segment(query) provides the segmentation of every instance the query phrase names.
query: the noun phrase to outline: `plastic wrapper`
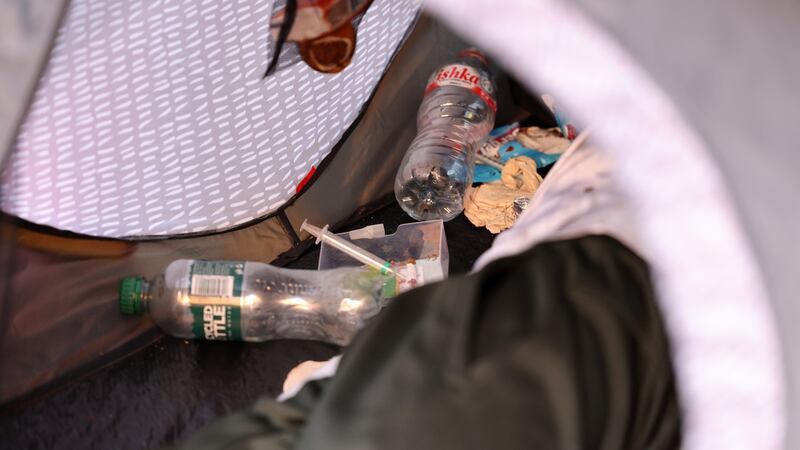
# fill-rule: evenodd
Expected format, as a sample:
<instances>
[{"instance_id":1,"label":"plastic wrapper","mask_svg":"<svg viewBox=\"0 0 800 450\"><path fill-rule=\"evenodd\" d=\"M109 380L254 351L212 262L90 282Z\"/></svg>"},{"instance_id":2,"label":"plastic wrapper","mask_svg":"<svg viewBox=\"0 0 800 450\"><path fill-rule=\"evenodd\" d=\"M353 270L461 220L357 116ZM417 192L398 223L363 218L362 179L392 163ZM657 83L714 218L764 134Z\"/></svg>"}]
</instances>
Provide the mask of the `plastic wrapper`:
<instances>
[{"instance_id":1,"label":"plastic wrapper","mask_svg":"<svg viewBox=\"0 0 800 450\"><path fill-rule=\"evenodd\" d=\"M520 128L518 124L514 123L493 130L486 141L478 150L479 154L495 160L502 164L518 156L524 156L533 160L539 169L553 164L569 145L570 141L562 135L561 128L544 129L533 127ZM499 180L501 176L501 171L493 166L478 163L475 167L473 183L486 183Z\"/></svg>"}]
</instances>

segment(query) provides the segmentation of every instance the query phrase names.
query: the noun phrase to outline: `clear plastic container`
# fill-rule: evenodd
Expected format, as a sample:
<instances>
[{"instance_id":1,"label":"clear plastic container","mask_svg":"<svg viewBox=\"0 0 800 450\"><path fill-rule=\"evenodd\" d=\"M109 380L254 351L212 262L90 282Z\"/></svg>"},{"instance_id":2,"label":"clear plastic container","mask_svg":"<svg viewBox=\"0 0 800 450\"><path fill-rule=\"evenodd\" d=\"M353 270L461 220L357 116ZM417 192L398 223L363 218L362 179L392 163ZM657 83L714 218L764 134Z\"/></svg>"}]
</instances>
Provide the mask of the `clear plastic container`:
<instances>
[{"instance_id":1,"label":"clear plastic container","mask_svg":"<svg viewBox=\"0 0 800 450\"><path fill-rule=\"evenodd\" d=\"M458 59L442 67L430 79L417 118L418 134L409 148L402 162L395 181L395 194L400 205L409 215L417 220L450 220L462 212L465 191L472 181L476 146L494 127L496 107L495 88L485 57L474 49L459 52Z\"/></svg>"},{"instance_id":2,"label":"clear plastic container","mask_svg":"<svg viewBox=\"0 0 800 450\"><path fill-rule=\"evenodd\" d=\"M363 238L360 230L337 234L341 238L345 239L385 260L389 261L404 279L398 279L398 291L401 292L425 284L441 280L447 277L449 266L449 257L443 222L439 220L404 224L399 226L394 234L375 236L374 232L370 238ZM324 241L321 245L319 264L319 270L327 270L344 267L355 267L361 264L350 256Z\"/></svg>"},{"instance_id":3,"label":"clear plastic container","mask_svg":"<svg viewBox=\"0 0 800 450\"><path fill-rule=\"evenodd\" d=\"M322 271L282 269L262 263L235 261L207 261L183 259L172 262L161 275L151 280L138 277L128 277L121 283L119 304L122 313L132 315L148 313L160 328L172 336L190 339L261 341L277 339L306 339L346 345L367 320L379 312L382 302L384 283L394 288L394 281L380 275L374 270L363 268L344 268Z\"/></svg>"}]
</instances>

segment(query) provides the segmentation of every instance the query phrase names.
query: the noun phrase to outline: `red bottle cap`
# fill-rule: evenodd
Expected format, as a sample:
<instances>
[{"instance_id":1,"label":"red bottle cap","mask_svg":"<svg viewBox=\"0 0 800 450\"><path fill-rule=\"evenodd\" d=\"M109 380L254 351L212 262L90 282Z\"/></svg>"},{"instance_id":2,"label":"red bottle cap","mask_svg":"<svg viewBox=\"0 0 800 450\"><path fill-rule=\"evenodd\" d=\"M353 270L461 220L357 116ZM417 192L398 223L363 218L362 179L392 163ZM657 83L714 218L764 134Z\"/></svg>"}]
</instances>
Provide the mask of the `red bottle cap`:
<instances>
[{"instance_id":1,"label":"red bottle cap","mask_svg":"<svg viewBox=\"0 0 800 450\"><path fill-rule=\"evenodd\" d=\"M461 51L456 55L459 57L472 57L480 60L484 64L488 66L489 65L488 60L484 54L475 48L469 48Z\"/></svg>"}]
</instances>

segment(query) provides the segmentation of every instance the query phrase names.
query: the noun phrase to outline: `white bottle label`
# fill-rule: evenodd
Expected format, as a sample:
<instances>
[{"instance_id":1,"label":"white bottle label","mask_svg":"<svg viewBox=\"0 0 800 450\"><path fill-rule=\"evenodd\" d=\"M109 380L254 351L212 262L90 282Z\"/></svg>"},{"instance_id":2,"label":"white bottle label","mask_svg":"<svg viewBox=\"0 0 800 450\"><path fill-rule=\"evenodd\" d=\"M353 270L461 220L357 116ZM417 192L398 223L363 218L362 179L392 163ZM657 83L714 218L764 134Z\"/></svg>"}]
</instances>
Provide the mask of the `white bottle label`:
<instances>
[{"instance_id":1,"label":"white bottle label","mask_svg":"<svg viewBox=\"0 0 800 450\"><path fill-rule=\"evenodd\" d=\"M215 340L243 340L241 310L241 306L245 263L236 261L195 261L192 265L190 271L190 281L188 301L190 310L193 316L193 323L192 330L195 337L200 339Z\"/></svg>"},{"instance_id":2,"label":"white bottle label","mask_svg":"<svg viewBox=\"0 0 800 450\"><path fill-rule=\"evenodd\" d=\"M486 76L482 76L480 72L469 66L461 64L450 64L443 67L430 78L425 91L425 96L435 89L444 86L458 86L468 89L481 97L494 112L496 112L496 103L492 96L493 92L493 87L490 79Z\"/></svg>"},{"instance_id":3,"label":"white bottle label","mask_svg":"<svg viewBox=\"0 0 800 450\"><path fill-rule=\"evenodd\" d=\"M213 275L193 275L191 281L190 294L201 296L222 296L229 297L233 296L234 284L235 276Z\"/></svg>"}]
</instances>

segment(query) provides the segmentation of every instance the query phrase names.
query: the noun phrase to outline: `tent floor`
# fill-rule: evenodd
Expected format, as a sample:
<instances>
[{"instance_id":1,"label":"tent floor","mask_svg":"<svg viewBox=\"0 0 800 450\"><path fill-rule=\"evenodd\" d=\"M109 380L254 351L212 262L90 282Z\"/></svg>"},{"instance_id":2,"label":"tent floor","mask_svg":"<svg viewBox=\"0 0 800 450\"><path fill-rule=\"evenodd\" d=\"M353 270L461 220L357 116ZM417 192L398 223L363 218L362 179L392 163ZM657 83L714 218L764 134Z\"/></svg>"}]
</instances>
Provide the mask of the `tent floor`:
<instances>
[{"instance_id":1,"label":"tent floor","mask_svg":"<svg viewBox=\"0 0 800 450\"><path fill-rule=\"evenodd\" d=\"M189 433L228 413L248 406L260 395L279 395L286 375L292 367L304 360L324 360L338 353L337 347L320 343L301 341L280 341L252 344L188 341L167 337L107 369L65 386L50 396L0 418L0 440L7 448L148 448L166 445L179 441ZM450 256L450 276L468 272L474 262L491 244L493 236L484 229L475 228L463 215L445 224ZM393 233L398 225L412 221L395 202L347 228L354 229L376 223L384 223L387 233ZM316 269L319 250L317 246L286 266L294 268Z\"/></svg>"}]
</instances>

